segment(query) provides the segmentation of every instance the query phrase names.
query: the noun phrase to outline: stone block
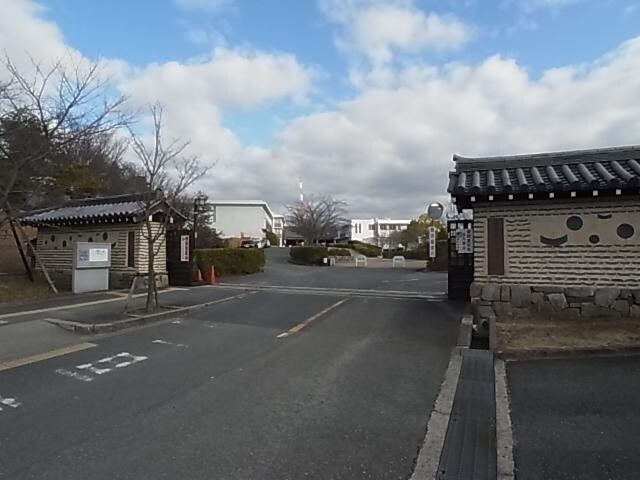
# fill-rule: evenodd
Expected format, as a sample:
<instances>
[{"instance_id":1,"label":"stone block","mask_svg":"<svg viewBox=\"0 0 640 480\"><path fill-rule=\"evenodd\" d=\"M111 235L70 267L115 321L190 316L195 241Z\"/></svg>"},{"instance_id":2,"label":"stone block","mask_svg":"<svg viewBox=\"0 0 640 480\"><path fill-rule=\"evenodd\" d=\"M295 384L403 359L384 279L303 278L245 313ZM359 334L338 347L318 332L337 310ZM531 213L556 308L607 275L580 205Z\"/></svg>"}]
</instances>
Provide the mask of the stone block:
<instances>
[{"instance_id":1,"label":"stone block","mask_svg":"<svg viewBox=\"0 0 640 480\"><path fill-rule=\"evenodd\" d=\"M572 320L577 320L581 318L581 312L580 308L568 308L562 311L562 317L563 319Z\"/></svg>"},{"instance_id":2,"label":"stone block","mask_svg":"<svg viewBox=\"0 0 640 480\"><path fill-rule=\"evenodd\" d=\"M593 297L595 294L595 287L567 287L565 290L565 295L568 297Z\"/></svg>"},{"instance_id":3,"label":"stone block","mask_svg":"<svg viewBox=\"0 0 640 480\"><path fill-rule=\"evenodd\" d=\"M565 289L564 287L550 286L536 286L532 288L534 292L540 292L549 294L552 293L564 293Z\"/></svg>"},{"instance_id":4,"label":"stone block","mask_svg":"<svg viewBox=\"0 0 640 480\"><path fill-rule=\"evenodd\" d=\"M569 302L569 307L571 308L575 308L579 309L581 305L582 302Z\"/></svg>"},{"instance_id":5,"label":"stone block","mask_svg":"<svg viewBox=\"0 0 640 480\"><path fill-rule=\"evenodd\" d=\"M568 308L568 303L566 298L563 293L553 293L548 295L548 300L554 309L558 311Z\"/></svg>"},{"instance_id":6,"label":"stone block","mask_svg":"<svg viewBox=\"0 0 640 480\"><path fill-rule=\"evenodd\" d=\"M635 289L631 290L632 295L636 304L640 304L640 289Z\"/></svg>"},{"instance_id":7,"label":"stone block","mask_svg":"<svg viewBox=\"0 0 640 480\"><path fill-rule=\"evenodd\" d=\"M478 309L478 316L482 319L488 319L492 317L495 317L495 313L492 307L488 306L479 306Z\"/></svg>"},{"instance_id":8,"label":"stone block","mask_svg":"<svg viewBox=\"0 0 640 480\"><path fill-rule=\"evenodd\" d=\"M511 317L513 314L513 308L510 302L494 302L493 307L497 317Z\"/></svg>"},{"instance_id":9,"label":"stone block","mask_svg":"<svg viewBox=\"0 0 640 480\"><path fill-rule=\"evenodd\" d=\"M534 304L538 304L544 301L544 293L540 292L533 292L531 296L531 302Z\"/></svg>"},{"instance_id":10,"label":"stone block","mask_svg":"<svg viewBox=\"0 0 640 480\"><path fill-rule=\"evenodd\" d=\"M634 317L640 318L640 305L631 305L630 310L630 314L633 318Z\"/></svg>"},{"instance_id":11,"label":"stone block","mask_svg":"<svg viewBox=\"0 0 640 480\"><path fill-rule=\"evenodd\" d=\"M583 303L580 308L582 316L585 318L605 317L610 317L619 315L620 314L614 311L609 308L598 306L592 303Z\"/></svg>"},{"instance_id":12,"label":"stone block","mask_svg":"<svg viewBox=\"0 0 640 480\"><path fill-rule=\"evenodd\" d=\"M630 290L628 289L622 289L620 292L618 299L628 299L632 298L632 295Z\"/></svg>"},{"instance_id":13,"label":"stone block","mask_svg":"<svg viewBox=\"0 0 640 480\"><path fill-rule=\"evenodd\" d=\"M472 282L470 286L470 296L473 297L481 297L482 285L478 284L479 283Z\"/></svg>"},{"instance_id":14,"label":"stone block","mask_svg":"<svg viewBox=\"0 0 640 480\"><path fill-rule=\"evenodd\" d=\"M509 302L510 300L510 287L505 285L501 286L501 300L504 302Z\"/></svg>"},{"instance_id":15,"label":"stone block","mask_svg":"<svg viewBox=\"0 0 640 480\"><path fill-rule=\"evenodd\" d=\"M511 287L511 302L514 307L524 307L528 306L531 302L532 292L529 286L515 285Z\"/></svg>"},{"instance_id":16,"label":"stone block","mask_svg":"<svg viewBox=\"0 0 640 480\"><path fill-rule=\"evenodd\" d=\"M493 304L493 302L488 300L481 300L481 299L477 301L476 304L480 306L492 306Z\"/></svg>"},{"instance_id":17,"label":"stone block","mask_svg":"<svg viewBox=\"0 0 640 480\"><path fill-rule=\"evenodd\" d=\"M546 319L554 317L556 311L551 303L547 301L543 301L536 305L536 309L539 315Z\"/></svg>"},{"instance_id":18,"label":"stone block","mask_svg":"<svg viewBox=\"0 0 640 480\"><path fill-rule=\"evenodd\" d=\"M601 288L596 291L595 296L595 305L603 307L610 307L618 297L620 293L620 288Z\"/></svg>"},{"instance_id":19,"label":"stone block","mask_svg":"<svg viewBox=\"0 0 640 480\"><path fill-rule=\"evenodd\" d=\"M482 287L481 297L483 300L494 301L499 301L501 297L501 286L496 284L487 284Z\"/></svg>"},{"instance_id":20,"label":"stone block","mask_svg":"<svg viewBox=\"0 0 640 480\"><path fill-rule=\"evenodd\" d=\"M570 296L566 296L568 302L571 304L572 303L593 303L594 299L593 297L588 297Z\"/></svg>"},{"instance_id":21,"label":"stone block","mask_svg":"<svg viewBox=\"0 0 640 480\"><path fill-rule=\"evenodd\" d=\"M531 317L531 312L529 308L515 307L513 308L512 309L512 314L513 318L518 319L526 319Z\"/></svg>"},{"instance_id":22,"label":"stone block","mask_svg":"<svg viewBox=\"0 0 640 480\"><path fill-rule=\"evenodd\" d=\"M612 309L617 312L624 315L628 315L630 311L630 306L628 301L626 300L617 300L612 304Z\"/></svg>"}]
</instances>

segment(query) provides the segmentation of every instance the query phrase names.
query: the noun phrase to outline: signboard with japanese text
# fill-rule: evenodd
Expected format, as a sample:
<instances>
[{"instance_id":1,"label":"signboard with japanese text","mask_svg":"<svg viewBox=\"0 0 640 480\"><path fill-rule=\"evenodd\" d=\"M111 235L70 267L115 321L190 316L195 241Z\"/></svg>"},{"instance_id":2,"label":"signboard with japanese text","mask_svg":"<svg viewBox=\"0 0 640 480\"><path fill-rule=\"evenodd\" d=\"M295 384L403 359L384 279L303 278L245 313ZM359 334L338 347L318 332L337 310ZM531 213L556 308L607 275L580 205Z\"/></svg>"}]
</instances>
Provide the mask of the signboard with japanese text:
<instances>
[{"instance_id":1,"label":"signboard with japanese text","mask_svg":"<svg viewBox=\"0 0 640 480\"><path fill-rule=\"evenodd\" d=\"M190 239L189 235L181 235L180 240L180 261L183 262L188 262L189 260L189 256L190 244L189 246Z\"/></svg>"},{"instance_id":2,"label":"signboard with japanese text","mask_svg":"<svg viewBox=\"0 0 640 480\"><path fill-rule=\"evenodd\" d=\"M429 257L433 259L434 258L436 257L436 237L437 231L436 227L432 226L428 227L428 233L429 253Z\"/></svg>"}]
</instances>

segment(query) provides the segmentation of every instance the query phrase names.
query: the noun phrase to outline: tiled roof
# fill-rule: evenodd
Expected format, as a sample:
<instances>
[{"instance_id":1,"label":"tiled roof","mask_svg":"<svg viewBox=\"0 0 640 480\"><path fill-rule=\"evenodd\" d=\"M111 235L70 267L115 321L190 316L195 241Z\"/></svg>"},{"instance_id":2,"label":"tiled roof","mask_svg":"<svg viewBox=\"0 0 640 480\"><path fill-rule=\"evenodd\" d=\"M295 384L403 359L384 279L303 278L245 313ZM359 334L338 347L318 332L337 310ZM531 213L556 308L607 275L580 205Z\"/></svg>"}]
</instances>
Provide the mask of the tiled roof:
<instances>
[{"instance_id":1,"label":"tiled roof","mask_svg":"<svg viewBox=\"0 0 640 480\"><path fill-rule=\"evenodd\" d=\"M544 192L629 189L640 186L640 146L599 149L498 157L470 158L454 155L457 170L450 172L448 191L453 196L492 195Z\"/></svg>"},{"instance_id":2,"label":"tiled roof","mask_svg":"<svg viewBox=\"0 0 640 480\"><path fill-rule=\"evenodd\" d=\"M79 222L86 221L108 221L129 219L142 211L144 207L142 195L120 195L109 197L102 197L70 201L59 207L39 211L22 218L21 222L28 225L42 225Z\"/></svg>"}]
</instances>

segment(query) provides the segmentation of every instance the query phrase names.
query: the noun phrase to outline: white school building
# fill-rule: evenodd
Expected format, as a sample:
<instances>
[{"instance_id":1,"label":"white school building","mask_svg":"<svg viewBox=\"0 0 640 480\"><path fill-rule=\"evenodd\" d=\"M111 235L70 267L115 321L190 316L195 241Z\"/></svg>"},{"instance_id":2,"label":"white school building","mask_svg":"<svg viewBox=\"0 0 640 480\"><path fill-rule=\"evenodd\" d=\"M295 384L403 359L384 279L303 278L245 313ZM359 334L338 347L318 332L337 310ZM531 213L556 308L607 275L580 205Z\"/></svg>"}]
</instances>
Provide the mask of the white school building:
<instances>
[{"instance_id":1,"label":"white school building","mask_svg":"<svg viewBox=\"0 0 640 480\"><path fill-rule=\"evenodd\" d=\"M406 230L411 220L404 220L371 218L369 219L351 219L351 240L365 243L385 248L395 248L397 245L389 245L389 237L393 232Z\"/></svg>"},{"instance_id":2,"label":"white school building","mask_svg":"<svg viewBox=\"0 0 640 480\"><path fill-rule=\"evenodd\" d=\"M242 238L261 239L265 237L265 231L270 231L277 235L282 245L284 222L284 217L273 212L265 201L259 200L218 200L208 202L208 225L215 230L223 238Z\"/></svg>"}]
</instances>

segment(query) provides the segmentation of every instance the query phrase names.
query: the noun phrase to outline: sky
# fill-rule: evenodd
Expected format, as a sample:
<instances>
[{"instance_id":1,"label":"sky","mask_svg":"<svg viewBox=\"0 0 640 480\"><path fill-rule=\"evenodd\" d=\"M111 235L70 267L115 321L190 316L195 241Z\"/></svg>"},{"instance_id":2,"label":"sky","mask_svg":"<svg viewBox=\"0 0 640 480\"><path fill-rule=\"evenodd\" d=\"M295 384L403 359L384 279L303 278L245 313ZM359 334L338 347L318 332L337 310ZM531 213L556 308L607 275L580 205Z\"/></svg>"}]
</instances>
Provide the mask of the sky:
<instances>
[{"instance_id":1,"label":"sky","mask_svg":"<svg viewBox=\"0 0 640 480\"><path fill-rule=\"evenodd\" d=\"M636 144L640 144L640 0L109 0L0 0L0 47L22 68L29 69L29 57L48 63L60 58L102 62L113 84L114 95L127 94L130 107L144 113L147 106L158 101L164 108L167 136L191 141L190 150L213 168L196 186L212 199L262 199L278 212L297 200L299 180L303 182L305 195L329 195L347 202L350 217L414 218L432 201L446 200L447 173L453 168L452 155L483 156ZM145 113L136 128L145 133Z\"/></svg>"}]
</instances>

